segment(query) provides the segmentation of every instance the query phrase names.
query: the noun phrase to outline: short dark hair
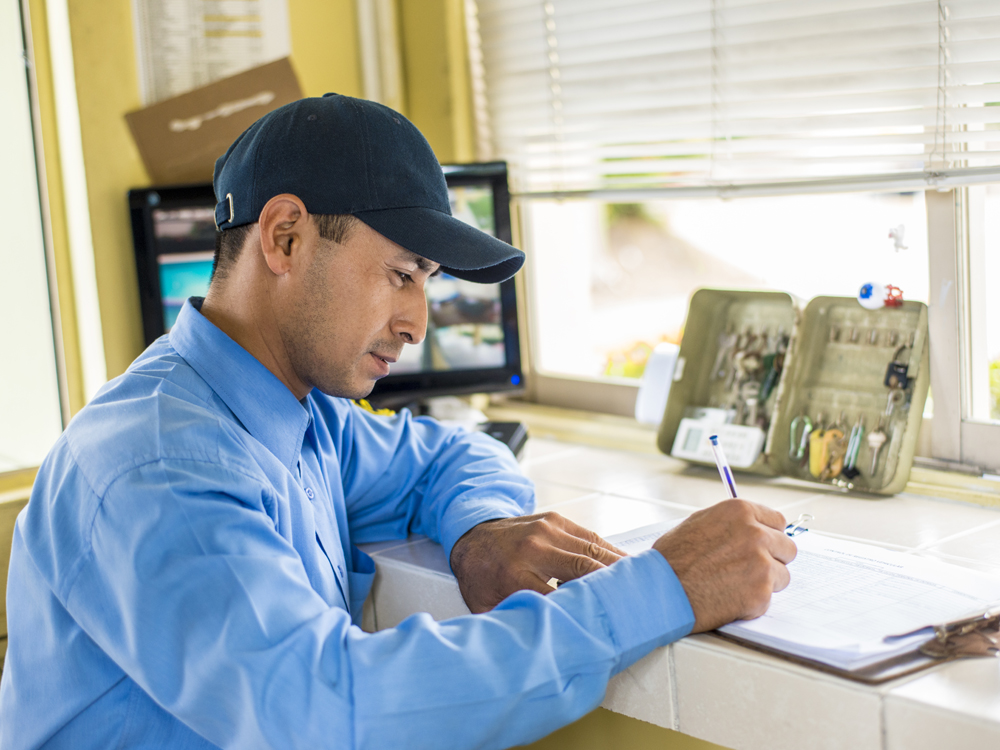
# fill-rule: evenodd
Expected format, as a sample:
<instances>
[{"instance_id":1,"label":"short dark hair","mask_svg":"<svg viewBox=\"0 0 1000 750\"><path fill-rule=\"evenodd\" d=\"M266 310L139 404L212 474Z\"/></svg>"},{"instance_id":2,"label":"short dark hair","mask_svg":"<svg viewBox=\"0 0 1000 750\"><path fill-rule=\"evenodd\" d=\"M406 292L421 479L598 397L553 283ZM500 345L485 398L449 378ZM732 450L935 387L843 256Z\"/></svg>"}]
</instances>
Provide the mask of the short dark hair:
<instances>
[{"instance_id":1,"label":"short dark hair","mask_svg":"<svg viewBox=\"0 0 1000 750\"><path fill-rule=\"evenodd\" d=\"M217 232L211 280L222 280L226 278L238 259L240 254L256 223L251 223ZM310 214L316 225L321 238L341 244L347 240L351 232L359 220L350 214Z\"/></svg>"}]
</instances>

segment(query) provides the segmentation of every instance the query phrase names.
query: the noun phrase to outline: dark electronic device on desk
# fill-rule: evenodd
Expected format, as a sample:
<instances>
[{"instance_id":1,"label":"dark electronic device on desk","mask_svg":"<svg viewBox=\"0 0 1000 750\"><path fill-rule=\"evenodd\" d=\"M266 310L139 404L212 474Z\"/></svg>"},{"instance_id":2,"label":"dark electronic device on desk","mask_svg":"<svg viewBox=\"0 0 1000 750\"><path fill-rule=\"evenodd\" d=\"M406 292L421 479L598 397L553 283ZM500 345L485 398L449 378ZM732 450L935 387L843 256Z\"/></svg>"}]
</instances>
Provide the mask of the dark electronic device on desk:
<instances>
[{"instance_id":1,"label":"dark electronic device on desk","mask_svg":"<svg viewBox=\"0 0 1000 750\"><path fill-rule=\"evenodd\" d=\"M479 425L478 429L505 444L510 448L515 457L519 457L528 437L527 429L523 422L487 422Z\"/></svg>"},{"instance_id":2,"label":"dark electronic device on desk","mask_svg":"<svg viewBox=\"0 0 1000 750\"><path fill-rule=\"evenodd\" d=\"M415 414L422 413L421 400L436 396L521 390L523 385L514 280L490 285L471 283L443 274L429 279L425 289L428 302L427 338L419 345L407 345L388 376L378 381L368 400L377 407L408 408ZM188 296L205 296L211 276L216 232L214 221L215 196L211 184L139 189L128 191L145 340L147 346L169 330ZM512 242L506 163L487 163L444 166L453 215L505 241ZM527 435L521 423L488 423L480 429L507 444L517 456Z\"/></svg>"}]
</instances>

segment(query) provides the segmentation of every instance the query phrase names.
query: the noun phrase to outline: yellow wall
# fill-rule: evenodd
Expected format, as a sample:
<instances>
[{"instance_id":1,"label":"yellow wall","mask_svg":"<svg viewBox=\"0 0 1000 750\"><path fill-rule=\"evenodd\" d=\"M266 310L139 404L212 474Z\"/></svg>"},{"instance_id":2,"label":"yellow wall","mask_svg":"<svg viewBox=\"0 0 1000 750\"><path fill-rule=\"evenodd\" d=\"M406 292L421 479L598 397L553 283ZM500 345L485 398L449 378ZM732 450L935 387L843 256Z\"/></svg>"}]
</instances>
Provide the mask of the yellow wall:
<instances>
[{"instance_id":1,"label":"yellow wall","mask_svg":"<svg viewBox=\"0 0 1000 750\"><path fill-rule=\"evenodd\" d=\"M68 235L66 223L51 66L49 56L48 33L45 0L29 0L28 24L30 33L28 40L32 50L41 132L44 169L41 177L44 182L48 197L49 216L59 305L59 322L63 335L62 347L66 370L69 375L67 385L71 413L78 411L85 404L81 357L76 329L75 299L70 268Z\"/></svg>"},{"instance_id":2,"label":"yellow wall","mask_svg":"<svg viewBox=\"0 0 1000 750\"><path fill-rule=\"evenodd\" d=\"M474 134L463 0L401 0L398 4L399 31L407 117L424 133L442 163L474 161Z\"/></svg>"},{"instance_id":3,"label":"yellow wall","mask_svg":"<svg viewBox=\"0 0 1000 750\"><path fill-rule=\"evenodd\" d=\"M99 298L108 376L118 376L144 348L126 195L128 188L148 186L149 180L123 117L140 105L130 0L69 0L69 11ZM464 49L464 24L461 0L410 0L400 3L400 41L409 117L425 132L442 161L469 160L472 153L472 130ZM315 96L331 91L354 96L363 95L354 0L289 0L293 63L306 95ZM39 69L42 112L46 127L45 150L50 169L49 189L57 249L65 270L69 269L50 79L44 34L44 0L30 0ZM82 379L73 308L73 289L68 272L59 274L73 412L83 406Z\"/></svg>"},{"instance_id":4,"label":"yellow wall","mask_svg":"<svg viewBox=\"0 0 1000 750\"><path fill-rule=\"evenodd\" d=\"M68 0L68 7L95 260L95 267L108 377L117 377L142 350L143 341L126 193L129 188L148 186L149 180L124 120L124 114L140 107L130 0ZM442 162L471 160L473 125L466 56L463 0L397 0L400 56L403 61L404 100L414 103L405 112L427 136ZM45 188L47 193L70 412L74 414L86 404L63 188L45 0L26 0L38 101ZM316 96L330 91L355 96L363 95L354 0L288 0L294 65L306 96ZM0 478L0 489L29 486L34 471L8 473Z\"/></svg>"},{"instance_id":5,"label":"yellow wall","mask_svg":"<svg viewBox=\"0 0 1000 750\"><path fill-rule=\"evenodd\" d=\"M94 247L96 272L108 376L118 376L144 348L128 211L125 194L129 188L146 186L150 183L124 119L125 113L141 107L133 39L133 29L130 0L68 0L82 138ZM359 96L361 88L353 0L289 0L293 61L306 95L317 95L330 91Z\"/></svg>"},{"instance_id":6,"label":"yellow wall","mask_svg":"<svg viewBox=\"0 0 1000 750\"><path fill-rule=\"evenodd\" d=\"M120 374L142 348L142 329L130 235L129 216L125 193L129 188L147 184L147 176L123 118L125 113L140 106L132 29L131 7L128 0L70 0L68 4L85 168L95 257L95 268L109 377Z\"/></svg>"}]
</instances>

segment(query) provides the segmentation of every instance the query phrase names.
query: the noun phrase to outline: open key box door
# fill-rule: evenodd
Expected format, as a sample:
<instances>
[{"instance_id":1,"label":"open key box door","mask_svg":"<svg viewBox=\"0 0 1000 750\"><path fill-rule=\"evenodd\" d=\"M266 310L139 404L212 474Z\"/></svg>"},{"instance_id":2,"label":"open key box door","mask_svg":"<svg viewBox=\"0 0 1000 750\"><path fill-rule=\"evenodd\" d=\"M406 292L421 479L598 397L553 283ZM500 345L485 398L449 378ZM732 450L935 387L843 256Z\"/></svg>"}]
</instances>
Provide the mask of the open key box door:
<instances>
[{"instance_id":1,"label":"open key box door","mask_svg":"<svg viewBox=\"0 0 1000 750\"><path fill-rule=\"evenodd\" d=\"M674 377L658 436L660 451L695 463L713 464L707 437L717 433L734 469L765 475L778 475L868 492L891 494L901 491L909 478L930 380L926 304L908 301L875 310L864 309L853 297L816 297L804 306L787 293L699 288L692 296Z\"/></svg>"}]
</instances>

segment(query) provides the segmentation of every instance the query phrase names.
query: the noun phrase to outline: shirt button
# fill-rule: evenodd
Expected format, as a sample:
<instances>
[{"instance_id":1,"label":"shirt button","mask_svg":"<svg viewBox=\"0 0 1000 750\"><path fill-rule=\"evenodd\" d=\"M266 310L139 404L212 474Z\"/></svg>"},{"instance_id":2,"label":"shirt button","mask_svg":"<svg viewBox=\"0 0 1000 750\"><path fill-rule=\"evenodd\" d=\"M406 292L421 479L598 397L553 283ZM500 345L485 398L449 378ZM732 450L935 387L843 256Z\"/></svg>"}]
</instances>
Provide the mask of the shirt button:
<instances>
[{"instance_id":1,"label":"shirt button","mask_svg":"<svg viewBox=\"0 0 1000 750\"><path fill-rule=\"evenodd\" d=\"M311 488L307 487L305 489L305 493L310 500L314 499L315 495L314 491Z\"/></svg>"}]
</instances>

